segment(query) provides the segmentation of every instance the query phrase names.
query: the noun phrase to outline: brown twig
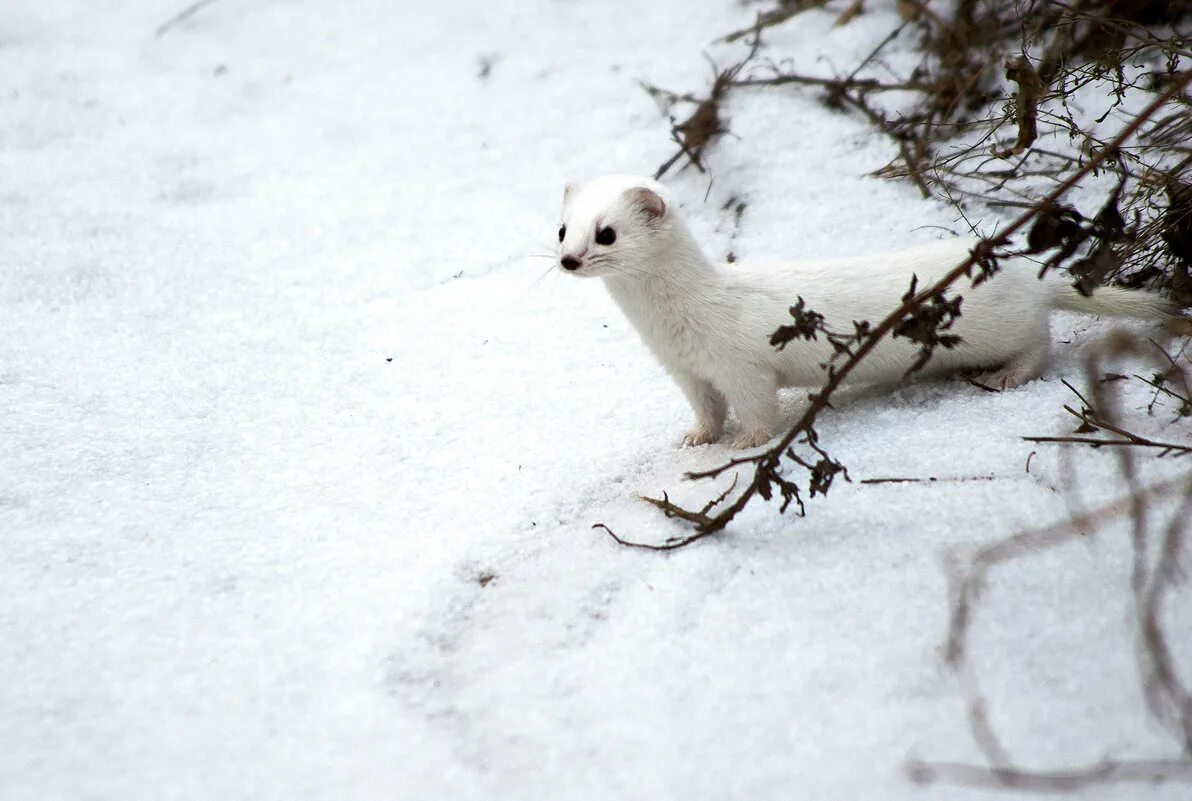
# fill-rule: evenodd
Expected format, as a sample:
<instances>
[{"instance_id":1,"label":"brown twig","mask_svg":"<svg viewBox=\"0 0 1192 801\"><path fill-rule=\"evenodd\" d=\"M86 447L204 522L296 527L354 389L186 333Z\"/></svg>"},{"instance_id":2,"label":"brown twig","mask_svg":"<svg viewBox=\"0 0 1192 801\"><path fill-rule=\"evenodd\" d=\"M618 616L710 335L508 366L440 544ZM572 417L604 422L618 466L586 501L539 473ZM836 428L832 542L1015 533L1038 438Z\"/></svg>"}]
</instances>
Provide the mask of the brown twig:
<instances>
[{"instance_id":1,"label":"brown twig","mask_svg":"<svg viewBox=\"0 0 1192 801\"><path fill-rule=\"evenodd\" d=\"M1160 457L1176 453L1180 455L1185 455L1192 452L1192 447L1171 443L1151 441L1137 436L1116 440L1069 436L1023 436L1022 440L1039 443L1082 444L1094 447L1148 447L1161 449Z\"/></svg>"},{"instance_id":2,"label":"brown twig","mask_svg":"<svg viewBox=\"0 0 1192 801\"><path fill-rule=\"evenodd\" d=\"M756 37L751 44L749 51L741 61L722 69L713 64L713 81L707 96L701 99L691 95L681 95L641 82L642 87L669 113L670 107L679 102L695 103L695 108L688 117L680 122L671 117L671 138L678 147L677 151L658 167L653 176L657 180L665 174L683 157L687 156L687 163L696 167L701 173L706 171L703 156L705 149L718 137L729 132L721 113L721 105L741 71L757 57L761 44L760 37Z\"/></svg>"},{"instance_id":3,"label":"brown twig","mask_svg":"<svg viewBox=\"0 0 1192 801\"><path fill-rule=\"evenodd\" d=\"M861 479L858 483L864 485L897 484L910 483L963 483L979 481L992 481L998 478L993 475L979 475L977 476L943 477L942 478L933 476L924 478L912 477L888 477Z\"/></svg>"},{"instance_id":4,"label":"brown twig","mask_svg":"<svg viewBox=\"0 0 1192 801\"><path fill-rule=\"evenodd\" d=\"M698 524L707 518L707 513L731 494L737 484L738 476L734 476L732 483L723 493L710 501L698 512L691 512L675 507L673 511L661 505L664 503L670 504L665 492L662 501L642 496L641 499L662 509L668 517L677 517ZM619 544L629 547L647 550L661 551L674 550L699 539L706 534L690 537L671 537L661 545L628 541L621 538L613 530L603 523L593 524L592 529L602 529Z\"/></svg>"},{"instance_id":5,"label":"brown twig","mask_svg":"<svg viewBox=\"0 0 1192 801\"><path fill-rule=\"evenodd\" d=\"M1082 422L1079 431L1091 432L1099 430L1118 435L1119 439L1105 439L1092 437L1070 436L1023 436L1023 440L1041 443L1062 443L1090 445L1095 448L1101 446L1152 448L1159 450L1158 456L1162 457L1174 454L1182 456L1192 454L1192 445L1158 441L1135 434L1113 422L1071 384L1066 379L1062 383L1079 398L1083 404L1080 412L1065 404L1064 410Z\"/></svg>"},{"instance_id":6,"label":"brown twig","mask_svg":"<svg viewBox=\"0 0 1192 801\"><path fill-rule=\"evenodd\" d=\"M722 43L731 43L748 36L759 34L762 30L779 25L808 10L822 7L827 4L828 0L795 0L787 5L758 15L754 23L748 27L739 29L720 38L717 42Z\"/></svg>"},{"instance_id":7,"label":"brown twig","mask_svg":"<svg viewBox=\"0 0 1192 801\"><path fill-rule=\"evenodd\" d=\"M733 85L740 87L770 87L794 84L817 86L829 89L832 94L838 94L851 89L870 91L927 91L927 85L912 81L898 82L885 82L870 78L858 78L854 77L836 78L803 75L798 73L780 73L768 78L745 78L734 81Z\"/></svg>"}]
</instances>

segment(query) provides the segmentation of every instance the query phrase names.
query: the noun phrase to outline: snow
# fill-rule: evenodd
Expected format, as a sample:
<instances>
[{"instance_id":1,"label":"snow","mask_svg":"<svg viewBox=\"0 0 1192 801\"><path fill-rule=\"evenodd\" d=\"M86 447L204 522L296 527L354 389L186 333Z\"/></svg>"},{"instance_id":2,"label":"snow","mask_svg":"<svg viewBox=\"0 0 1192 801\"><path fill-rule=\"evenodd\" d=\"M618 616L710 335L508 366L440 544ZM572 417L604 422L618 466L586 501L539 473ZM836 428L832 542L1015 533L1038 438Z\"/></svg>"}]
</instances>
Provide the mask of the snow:
<instances>
[{"instance_id":1,"label":"snow","mask_svg":"<svg viewBox=\"0 0 1192 801\"><path fill-rule=\"evenodd\" d=\"M415 4L262 0L216 3L157 39L153 31L182 7L172 0L101 3L9 1L0 9L0 588L0 789L3 799L961 798L970 790L913 785L904 772L908 758L977 760L957 685L940 660L948 594L941 556L1066 516L1072 475L1089 507L1116 495L1119 483L1113 454L1030 445L1020 436L1071 431L1063 385L1107 329L1096 320L1056 317L1057 359L1042 381L995 396L951 380L846 396L819 432L859 478L993 476L992 480L837 486L803 520L757 504L723 535L667 556L621 548L590 526L604 522L631 539L658 542L682 529L636 499L643 492L699 503L716 491L679 478L730 456L725 446L676 450L689 412L598 285L547 272L563 183L607 171L649 172L670 153L664 122L636 80L698 92L709 78L702 51L727 61L743 50L708 44L753 13L732 2L562 2ZM1145 714L1132 647L1128 538L1121 524L995 575L975 626L976 661L1009 750L1027 766L1053 769L1113 756L1168 756L1174 746ZM943 206L921 201L913 188L864 177L891 155L860 121L826 110L806 91L739 94L728 104L734 133L713 150L714 182L690 170L671 180L709 253L729 252L731 196L748 202L735 252L743 259L875 251L964 229ZM774 47L844 63L885 35L893 12L883 7L838 30L818 11L774 31ZM1168 413L1144 414L1149 395L1129 386L1125 398L1145 433L1187 438ZM1185 798L1186 785L1089 789L1087 799ZM1187 668L1192 629L1172 614L1173 645ZM1170 476L1179 464L1150 461L1147 477ZM796 392L783 405L789 422L801 404Z\"/></svg>"}]
</instances>

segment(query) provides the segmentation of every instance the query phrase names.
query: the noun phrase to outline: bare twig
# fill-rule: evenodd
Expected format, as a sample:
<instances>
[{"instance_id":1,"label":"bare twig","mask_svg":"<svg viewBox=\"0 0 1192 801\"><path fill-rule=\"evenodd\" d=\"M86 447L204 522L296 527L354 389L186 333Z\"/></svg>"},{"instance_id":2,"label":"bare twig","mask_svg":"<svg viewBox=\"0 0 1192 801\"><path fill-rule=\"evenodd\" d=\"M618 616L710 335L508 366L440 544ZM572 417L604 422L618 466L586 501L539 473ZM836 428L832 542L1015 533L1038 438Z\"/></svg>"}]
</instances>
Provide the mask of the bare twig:
<instances>
[{"instance_id":1,"label":"bare twig","mask_svg":"<svg viewBox=\"0 0 1192 801\"><path fill-rule=\"evenodd\" d=\"M1162 457L1174 454L1181 456L1192 454L1192 445L1159 441L1135 434L1113 422L1070 383L1064 379L1063 384L1081 400L1082 406L1080 412L1065 404L1064 410L1081 421L1080 432L1104 431L1117 435L1117 439L1075 436L1026 436L1021 438L1027 441L1043 443L1062 443L1090 445L1095 448L1104 446L1117 447L1133 447L1159 449L1158 456Z\"/></svg>"},{"instance_id":2,"label":"bare twig","mask_svg":"<svg viewBox=\"0 0 1192 801\"><path fill-rule=\"evenodd\" d=\"M762 30L779 25L808 10L821 7L827 4L828 0L794 0L785 6L758 15L753 25L732 32L716 41L723 43L731 43L748 36L759 34Z\"/></svg>"},{"instance_id":3,"label":"bare twig","mask_svg":"<svg viewBox=\"0 0 1192 801\"><path fill-rule=\"evenodd\" d=\"M760 37L755 37L748 52L742 60L723 69L713 64L713 83L706 98L698 98L692 95L680 95L642 82L642 87L657 101L667 114L675 103L695 103L695 108L687 118L680 122L671 117L671 137L679 149L658 167L654 174L655 179L660 178L670 170L672 166L685 156L688 164L695 166L701 173L706 171L703 156L704 150L718 137L729 132L721 113L721 105L740 72L756 57L761 45Z\"/></svg>"},{"instance_id":4,"label":"bare twig","mask_svg":"<svg viewBox=\"0 0 1192 801\"><path fill-rule=\"evenodd\" d=\"M732 483L724 492L710 501L699 512L692 512L675 507L676 512L666 508L663 503L669 504L669 500L664 493L662 501L646 497L641 499L662 509L668 517L678 517L698 525L706 521L708 512L730 495L737 485L738 476L734 476ZM629 541L620 538L613 530L603 523L592 525L593 529L602 529L618 543L625 546L647 550L664 551L681 548L713 532L701 533L685 537L670 537L662 545Z\"/></svg>"},{"instance_id":5,"label":"bare twig","mask_svg":"<svg viewBox=\"0 0 1192 801\"><path fill-rule=\"evenodd\" d=\"M1166 456L1175 453L1179 455L1185 455L1192 452L1192 447L1171 443L1153 441L1135 436L1123 439L1105 439L1071 436L1023 436L1022 440L1041 443L1081 444L1097 447L1147 447L1160 449L1159 456Z\"/></svg>"},{"instance_id":6,"label":"bare twig","mask_svg":"<svg viewBox=\"0 0 1192 801\"><path fill-rule=\"evenodd\" d=\"M925 478L913 477L888 477L861 479L858 483L864 485L896 484L911 483L925 483L929 484L940 483L963 483L981 481L993 481L999 477L992 475L977 475L975 476L943 477L930 476Z\"/></svg>"}]
</instances>

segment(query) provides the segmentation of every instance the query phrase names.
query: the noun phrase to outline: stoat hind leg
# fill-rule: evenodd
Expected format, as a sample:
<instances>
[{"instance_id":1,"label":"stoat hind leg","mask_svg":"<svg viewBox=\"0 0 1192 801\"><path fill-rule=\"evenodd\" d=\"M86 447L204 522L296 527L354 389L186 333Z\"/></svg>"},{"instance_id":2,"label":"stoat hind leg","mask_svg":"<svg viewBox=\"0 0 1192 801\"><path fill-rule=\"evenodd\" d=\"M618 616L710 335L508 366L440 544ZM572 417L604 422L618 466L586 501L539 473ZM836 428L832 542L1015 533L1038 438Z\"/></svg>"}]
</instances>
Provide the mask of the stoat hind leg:
<instances>
[{"instance_id":1,"label":"stoat hind leg","mask_svg":"<svg viewBox=\"0 0 1192 801\"><path fill-rule=\"evenodd\" d=\"M980 374L975 381L998 390L1007 389L1020 386L1039 377L1042 373L1047 363L1049 355L1049 348L1046 339L1031 345L1028 349L1014 356L998 369Z\"/></svg>"}]
</instances>

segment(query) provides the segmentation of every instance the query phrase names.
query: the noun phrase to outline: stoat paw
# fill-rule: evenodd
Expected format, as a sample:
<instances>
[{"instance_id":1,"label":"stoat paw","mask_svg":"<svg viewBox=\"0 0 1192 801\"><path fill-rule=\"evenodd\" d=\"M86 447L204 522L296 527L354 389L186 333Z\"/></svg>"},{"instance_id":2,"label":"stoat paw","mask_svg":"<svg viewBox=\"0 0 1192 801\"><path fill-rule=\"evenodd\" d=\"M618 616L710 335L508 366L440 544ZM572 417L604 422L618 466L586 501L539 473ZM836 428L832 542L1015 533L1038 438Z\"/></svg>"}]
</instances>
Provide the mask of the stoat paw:
<instances>
[{"instance_id":1,"label":"stoat paw","mask_svg":"<svg viewBox=\"0 0 1192 801\"><path fill-rule=\"evenodd\" d=\"M1021 386L1037 378L1037 372L1023 368L1018 365L1010 364L1000 369L979 374L974 380L979 384L998 391L1009 389Z\"/></svg>"},{"instance_id":2,"label":"stoat paw","mask_svg":"<svg viewBox=\"0 0 1192 801\"><path fill-rule=\"evenodd\" d=\"M768 442L772 436L772 431L761 429L741 430L735 437L732 444L734 448L743 450L761 446Z\"/></svg>"},{"instance_id":3,"label":"stoat paw","mask_svg":"<svg viewBox=\"0 0 1192 801\"><path fill-rule=\"evenodd\" d=\"M711 428L703 426L696 426L684 435L682 443L682 447L692 447L715 443L720 439L721 433Z\"/></svg>"}]
</instances>

